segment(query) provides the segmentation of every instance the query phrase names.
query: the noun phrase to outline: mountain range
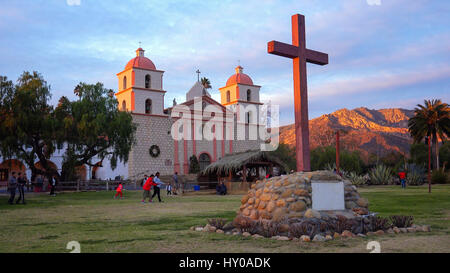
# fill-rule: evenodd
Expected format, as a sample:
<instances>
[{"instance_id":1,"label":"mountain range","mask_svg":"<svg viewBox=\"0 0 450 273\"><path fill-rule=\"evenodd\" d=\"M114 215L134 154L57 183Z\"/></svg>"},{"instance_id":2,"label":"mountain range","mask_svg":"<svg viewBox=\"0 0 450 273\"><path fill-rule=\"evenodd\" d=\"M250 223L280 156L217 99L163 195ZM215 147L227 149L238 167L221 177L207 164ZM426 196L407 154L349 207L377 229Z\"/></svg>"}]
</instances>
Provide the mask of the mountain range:
<instances>
[{"instance_id":1,"label":"mountain range","mask_svg":"<svg viewBox=\"0 0 450 273\"><path fill-rule=\"evenodd\" d=\"M341 149L345 149L351 151L356 150L360 151L363 158L367 160L371 154L377 156L381 157L393 151L407 155L412 141L408 131L408 119L414 115L414 111L405 109L397 108L375 110L362 107L351 110L345 109L341 109L329 114L320 116L309 121L310 135L310 145L311 149L321 146L335 145L335 134L336 130L340 130L340 137ZM294 124L280 127L280 143L284 143L290 146L295 146L295 129Z\"/></svg>"}]
</instances>

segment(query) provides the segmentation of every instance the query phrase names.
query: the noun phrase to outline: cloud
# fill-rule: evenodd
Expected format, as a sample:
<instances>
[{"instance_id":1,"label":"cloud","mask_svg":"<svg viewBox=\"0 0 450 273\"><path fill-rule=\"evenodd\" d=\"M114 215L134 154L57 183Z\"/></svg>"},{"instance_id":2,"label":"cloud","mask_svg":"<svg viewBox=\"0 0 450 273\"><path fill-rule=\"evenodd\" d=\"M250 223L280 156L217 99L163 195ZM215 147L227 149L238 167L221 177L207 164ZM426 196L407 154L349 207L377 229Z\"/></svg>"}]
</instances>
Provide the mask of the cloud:
<instances>
[{"instance_id":1,"label":"cloud","mask_svg":"<svg viewBox=\"0 0 450 273\"><path fill-rule=\"evenodd\" d=\"M379 5L377 6L381 5L381 0L366 0L367 4L371 6L375 5Z\"/></svg>"},{"instance_id":2,"label":"cloud","mask_svg":"<svg viewBox=\"0 0 450 273\"><path fill-rule=\"evenodd\" d=\"M66 0L67 5L72 6L80 6L81 4L81 0Z\"/></svg>"}]
</instances>

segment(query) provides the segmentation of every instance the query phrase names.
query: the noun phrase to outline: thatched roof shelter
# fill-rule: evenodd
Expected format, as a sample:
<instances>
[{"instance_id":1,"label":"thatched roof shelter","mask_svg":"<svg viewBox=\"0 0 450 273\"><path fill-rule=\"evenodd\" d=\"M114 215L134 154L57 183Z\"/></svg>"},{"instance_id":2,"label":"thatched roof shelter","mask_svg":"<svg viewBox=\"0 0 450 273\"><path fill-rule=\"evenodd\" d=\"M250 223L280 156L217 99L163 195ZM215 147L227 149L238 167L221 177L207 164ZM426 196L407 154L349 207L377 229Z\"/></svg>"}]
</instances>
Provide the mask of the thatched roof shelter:
<instances>
[{"instance_id":1,"label":"thatched roof shelter","mask_svg":"<svg viewBox=\"0 0 450 273\"><path fill-rule=\"evenodd\" d=\"M227 175L230 173L235 173L243 169L248 165L260 165L262 166L269 165L273 166L274 165L278 166L286 170L288 169L286 165L280 160L276 157L272 155L268 152L257 150L249 150L249 151L231 154L225 156L219 160L209 165L201 174L223 174Z\"/></svg>"}]
</instances>

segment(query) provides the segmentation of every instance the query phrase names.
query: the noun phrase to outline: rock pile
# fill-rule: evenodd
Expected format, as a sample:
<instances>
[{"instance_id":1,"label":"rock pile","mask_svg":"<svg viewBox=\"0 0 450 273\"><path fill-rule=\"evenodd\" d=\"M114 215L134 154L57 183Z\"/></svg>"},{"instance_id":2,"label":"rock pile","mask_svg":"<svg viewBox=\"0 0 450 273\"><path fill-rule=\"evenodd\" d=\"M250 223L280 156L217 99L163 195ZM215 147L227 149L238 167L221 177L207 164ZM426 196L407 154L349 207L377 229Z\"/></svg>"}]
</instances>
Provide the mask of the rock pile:
<instances>
[{"instance_id":1,"label":"rock pile","mask_svg":"<svg viewBox=\"0 0 450 273\"><path fill-rule=\"evenodd\" d=\"M254 220L264 220L281 221L292 218L300 218L304 217L311 218L319 218L337 214L333 211L321 212L312 210L312 181L343 181L345 194L345 208L349 211L340 213L348 217L359 215L363 215L368 213L368 203L367 199L361 197L354 186L348 181L344 180L339 176L329 171L317 171L313 172L300 172L284 176L279 176L267 179L257 181L242 199L240 209L237 214L248 217Z\"/></svg>"}]
</instances>

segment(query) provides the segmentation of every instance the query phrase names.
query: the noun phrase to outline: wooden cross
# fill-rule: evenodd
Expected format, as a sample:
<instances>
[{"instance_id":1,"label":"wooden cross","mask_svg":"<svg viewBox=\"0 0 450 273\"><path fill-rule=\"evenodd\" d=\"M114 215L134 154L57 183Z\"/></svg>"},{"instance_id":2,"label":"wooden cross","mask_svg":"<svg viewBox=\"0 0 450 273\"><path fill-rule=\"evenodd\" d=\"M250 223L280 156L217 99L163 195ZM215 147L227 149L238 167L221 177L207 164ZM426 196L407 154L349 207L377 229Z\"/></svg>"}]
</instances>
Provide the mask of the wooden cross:
<instances>
[{"instance_id":1,"label":"wooden cross","mask_svg":"<svg viewBox=\"0 0 450 273\"><path fill-rule=\"evenodd\" d=\"M305 37L305 16L298 14L292 15L292 45L275 41L268 42L268 53L293 59L294 96L295 116L296 149L297 171L310 171L310 158L309 135L308 102L307 99L307 83L306 62L322 65L328 64L328 55L324 53L312 50L306 48Z\"/></svg>"}]
</instances>

